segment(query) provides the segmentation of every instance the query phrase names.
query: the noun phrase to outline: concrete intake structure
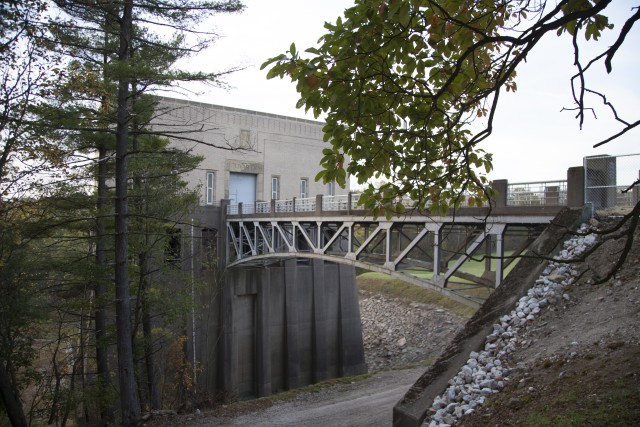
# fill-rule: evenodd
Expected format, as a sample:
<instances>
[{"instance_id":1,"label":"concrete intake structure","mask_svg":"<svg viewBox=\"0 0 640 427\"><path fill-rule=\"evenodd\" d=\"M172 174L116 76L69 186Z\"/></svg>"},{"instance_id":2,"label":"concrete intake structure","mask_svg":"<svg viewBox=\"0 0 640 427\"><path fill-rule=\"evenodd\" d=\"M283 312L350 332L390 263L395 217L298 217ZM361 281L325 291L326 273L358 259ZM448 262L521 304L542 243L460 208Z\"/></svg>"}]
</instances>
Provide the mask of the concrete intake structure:
<instances>
[{"instance_id":1,"label":"concrete intake structure","mask_svg":"<svg viewBox=\"0 0 640 427\"><path fill-rule=\"evenodd\" d=\"M222 335L220 361L222 375L219 381L221 388L241 396L265 396L278 391L295 388L328 379L365 373L364 351L354 268L315 260L305 265L291 258L279 266L230 269L227 273L221 296L221 311Z\"/></svg>"}]
</instances>

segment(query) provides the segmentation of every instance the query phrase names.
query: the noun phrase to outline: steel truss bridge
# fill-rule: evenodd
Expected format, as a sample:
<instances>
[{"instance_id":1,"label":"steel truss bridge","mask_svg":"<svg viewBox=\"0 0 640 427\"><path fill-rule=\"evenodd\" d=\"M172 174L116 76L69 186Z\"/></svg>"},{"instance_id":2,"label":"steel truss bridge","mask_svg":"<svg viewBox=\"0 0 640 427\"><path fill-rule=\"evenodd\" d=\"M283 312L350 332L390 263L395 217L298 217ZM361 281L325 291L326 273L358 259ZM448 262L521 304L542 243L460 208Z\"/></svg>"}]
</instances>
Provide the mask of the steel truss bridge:
<instances>
[{"instance_id":1,"label":"steel truss bridge","mask_svg":"<svg viewBox=\"0 0 640 427\"><path fill-rule=\"evenodd\" d=\"M385 273L399 279L443 294L453 299L478 308L494 288L501 285L505 273L511 262L524 252L530 244L558 213L559 207L551 209L542 207L526 209L502 209L497 212L484 208L459 209L455 216L433 217L421 215L408 215L394 219L375 218L363 212L331 212L325 211L293 213L260 213L228 215L226 219L227 235L227 267L254 265L266 265L295 257L301 261L315 259L350 265L371 271Z\"/></svg>"}]
</instances>

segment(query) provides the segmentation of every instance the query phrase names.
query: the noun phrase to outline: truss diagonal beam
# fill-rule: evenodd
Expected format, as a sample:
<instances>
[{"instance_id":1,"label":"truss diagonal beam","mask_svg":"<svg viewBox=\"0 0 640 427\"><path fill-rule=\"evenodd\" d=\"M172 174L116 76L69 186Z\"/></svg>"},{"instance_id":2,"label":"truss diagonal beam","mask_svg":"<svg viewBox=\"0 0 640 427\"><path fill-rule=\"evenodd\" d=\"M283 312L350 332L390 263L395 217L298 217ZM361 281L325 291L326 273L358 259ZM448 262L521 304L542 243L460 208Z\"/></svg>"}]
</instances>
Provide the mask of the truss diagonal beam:
<instances>
[{"instance_id":1,"label":"truss diagonal beam","mask_svg":"<svg viewBox=\"0 0 640 427\"><path fill-rule=\"evenodd\" d=\"M504 234L508 224L529 226L549 223L553 217L518 217L478 218L474 217L456 218L456 222L425 217L414 218L410 216L389 220L345 215L341 217L306 216L297 218L227 219L227 256L228 267L249 263L266 263L294 257L307 258L317 258L389 274L420 286L470 301L477 301L476 297L458 294L463 290L450 288L447 283L454 275L470 282L469 288L492 288L501 284L504 269L508 264L504 259ZM488 242L485 256L494 259L494 263L485 262L482 278L460 269L484 241ZM443 246L459 256L449 268L444 268ZM403 266L416 266L422 272L432 271L432 275L411 273ZM455 234L452 240L442 235L448 228ZM428 236L432 237L428 245L421 245ZM525 249L523 245L515 250L517 255ZM490 242L495 245L496 255L492 253ZM478 230L468 234L470 226Z\"/></svg>"}]
</instances>

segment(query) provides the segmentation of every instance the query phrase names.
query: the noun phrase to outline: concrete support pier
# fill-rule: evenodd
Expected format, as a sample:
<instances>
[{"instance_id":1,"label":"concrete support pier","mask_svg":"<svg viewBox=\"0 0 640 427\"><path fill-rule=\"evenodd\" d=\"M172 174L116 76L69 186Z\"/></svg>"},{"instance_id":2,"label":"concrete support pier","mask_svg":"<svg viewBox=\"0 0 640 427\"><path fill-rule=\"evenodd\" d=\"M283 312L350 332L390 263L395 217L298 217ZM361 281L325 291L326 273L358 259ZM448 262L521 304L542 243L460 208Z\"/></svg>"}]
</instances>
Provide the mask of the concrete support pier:
<instances>
[{"instance_id":1,"label":"concrete support pier","mask_svg":"<svg viewBox=\"0 0 640 427\"><path fill-rule=\"evenodd\" d=\"M302 262L291 259L277 266L240 268L229 269L222 291L222 346L220 359L221 388L242 397L254 396L258 397L336 377L364 373L366 369L354 268L317 260Z\"/></svg>"}]
</instances>

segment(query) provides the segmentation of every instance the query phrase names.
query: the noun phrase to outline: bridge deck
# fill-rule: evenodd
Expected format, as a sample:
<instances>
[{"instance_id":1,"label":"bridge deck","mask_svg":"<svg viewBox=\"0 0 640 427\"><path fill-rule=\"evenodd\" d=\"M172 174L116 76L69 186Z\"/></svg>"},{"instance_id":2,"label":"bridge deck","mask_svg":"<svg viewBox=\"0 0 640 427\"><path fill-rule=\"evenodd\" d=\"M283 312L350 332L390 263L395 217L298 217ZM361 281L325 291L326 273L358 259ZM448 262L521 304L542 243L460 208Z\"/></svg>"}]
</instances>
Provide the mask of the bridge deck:
<instances>
[{"instance_id":1,"label":"bridge deck","mask_svg":"<svg viewBox=\"0 0 640 427\"><path fill-rule=\"evenodd\" d=\"M307 259L321 259L388 274L419 286L443 293L454 299L473 306L479 306L490 291L501 284L506 264L524 251L526 247L557 214L562 208L555 206L496 208L465 208L446 216L438 217L416 214L409 214L390 219L376 218L363 211L347 212L325 211L317 212L259 213L227 216L227 266L232 267L250 264L265 264L292 258ZM505 257L505 238L508 246ZM479 272L478 265L483 267Z\"/></svg>"}]
</instances>

